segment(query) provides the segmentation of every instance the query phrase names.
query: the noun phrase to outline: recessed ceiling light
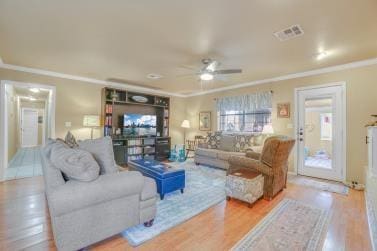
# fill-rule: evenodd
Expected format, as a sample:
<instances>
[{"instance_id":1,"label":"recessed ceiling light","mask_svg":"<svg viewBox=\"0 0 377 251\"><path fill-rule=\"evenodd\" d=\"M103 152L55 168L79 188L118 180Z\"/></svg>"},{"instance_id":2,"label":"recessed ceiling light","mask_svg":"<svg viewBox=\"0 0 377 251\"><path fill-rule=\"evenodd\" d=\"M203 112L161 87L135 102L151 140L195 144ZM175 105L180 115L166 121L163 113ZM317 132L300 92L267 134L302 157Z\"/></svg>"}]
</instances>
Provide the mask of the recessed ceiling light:
<instances>
[{"instance_id":1,"label":"recessed ceiling light","mask_svg":"<svg viewBox=\"0 0 377 251\"><path fill-rule=\"evenodd\" d=\"M157 79L163 78L162 77L162 76L158 74L152 73L151 73L147 75L147 78L156 80Z\"/></svg>"},{"instance_id":2,"label":"recessed ceiling light","mask_svg":"<svg viewBox=\"0 0 377 251\"><path fill-rule=\"evenodd\" d=\"M214 76L213 74L206 72L204 74L203 72L200 76L200 79L204 81L206 81L213 80Z\"/></svg>"},{"instance_id":3,"label":"recessed ceiling light","mask_svg":"<svg viewBox=\"0 0 377 251\"><path fill-rule=\"evenodd\" d=\"M36 88L30 88L29 90L34 93L39 93L40 91L40 89Z\"/></svg>"},{"instance_id":4,"label":"recessed ceiling light","mask_svg":"<svg viewBox=\"0 0 377 251\"><path fill-rule=\"evenodd\" d=\"M31 101L35 101L37 99L33 97L29 97L30 102Z\"/></svg>"},{"instance_id":5,"label":"recessed ceiling light","mask_svg":"<svg viewBox=\"0 0 377 251\"><path fill-rule=\"evenodd\" d=\"M317 60L321 60L328 56L329 55L328 52L324 51L320 52L316 55Z\"/></svg>"}]
</instances>

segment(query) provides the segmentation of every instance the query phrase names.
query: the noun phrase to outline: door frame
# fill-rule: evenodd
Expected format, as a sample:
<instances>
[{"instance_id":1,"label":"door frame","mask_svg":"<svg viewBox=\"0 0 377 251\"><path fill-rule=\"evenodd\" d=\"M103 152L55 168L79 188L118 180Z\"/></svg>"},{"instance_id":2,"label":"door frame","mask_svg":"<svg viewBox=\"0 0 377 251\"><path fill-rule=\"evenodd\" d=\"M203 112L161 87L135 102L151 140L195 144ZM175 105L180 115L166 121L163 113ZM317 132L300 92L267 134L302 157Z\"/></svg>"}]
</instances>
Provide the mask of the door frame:
<instances>
[{"instance_id":1,"label":"door frame","mask_svg":"<svg viewBox=\"0 0 377 251\"><path fill-rule=\"evenodd\" d=\"M24 111L26 110L33 111L37 113L37 146L38 144L39 139L38 120L38 109L25 107L21 107L20 126L21 124L20 129L21 147L33 147L31 146L25 146L23 140L23 131L24 115ZM43 129L42 132L43 134Z\"/></svg>"},{"instance_id":2,"label":"door frame","mask_svg":"<svg viewBox=\"0 0 377 251\"><path fill-rule=\"evenodd\" d=\"M341 173L342 173L340 182L346 182L347 167L347 154L346 156L347 148L347 103L346 84L345 80L340 82L336 82L324 84L299 87L294 89L294 137L297 143L298 137L299 124L298 113L299 110L298 105L298 99L299 91L309 90L314 89L330 87L341 87L342 91L342 106L340 107L342 114L342 122L343 128L342 135L343 139L342 141L341 152L342 156L340 157L341 161ZM298 144L295 144L294 149L294 169L293 174L298 175L298 165L299 157L298 159L299 149Z\"/></svg>"},{"instance_id":3,"label":"door frame","mask_svg":"<svg viewBox=\"0 0 377 251\"><path fill-rule=\"evenodd\" d=\"M8 106L6 100L6 86L10 85L14 87L31 88L36 88L49 89L51 92L49 103L47 110L45 106L46 111L49 116L49 123L46 123L46 127L50 130L50 137L55 138L55 121L56 99L56 87L52 85L48 84L43 84L24 82L20 82L8 80L1 80L0 83L0 181L4 181L4 177L5 171L8 165Z\"/></svg>"}]
</instances>

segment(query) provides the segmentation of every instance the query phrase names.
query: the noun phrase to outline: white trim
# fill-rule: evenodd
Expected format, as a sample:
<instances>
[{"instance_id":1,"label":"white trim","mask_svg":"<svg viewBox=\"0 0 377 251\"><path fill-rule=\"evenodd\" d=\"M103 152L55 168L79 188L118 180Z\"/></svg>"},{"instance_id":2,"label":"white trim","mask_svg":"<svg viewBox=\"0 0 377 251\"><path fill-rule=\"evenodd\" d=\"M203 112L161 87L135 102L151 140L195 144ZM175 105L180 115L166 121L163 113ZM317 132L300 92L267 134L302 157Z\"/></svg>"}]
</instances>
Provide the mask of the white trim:
<instances>
[{"instance_id":1,"label":"white trim","mask_svg":"<svg viewBox=\"0 0 377 251\"><path fill-rule=\"evenodd\" d=\"M351 69L363 67L377 64L377 57L365 60L357 61L345 64L327 67L284 75L272 78L257 80L214 89L194 93L186 95L175 93L158 90L152 88L140 87L132 85L106 81L102 80L67 74L51 71L8 64L6 64L0 61L0 68L36 74L48 76L79 81L85 82L93 84L102 85L123 89L128 89L132 90L152 93L185 98L213 93L252 86L281 81L317 75Z\"/></svg>"},{"instance_id":2,"label":"white trim","mask_svg":"<svg viewBox=\"0 0 377 251\"><path fill-rule=\"evenodd\" d=\"M7 167L8 161L8 152L7 145L3 143L8 141L8 136L6 132L8 121L7 123L6 108L6 97L5 83L2 80L0 83L0 121L2 121L2 123L0 123L0 140L3 139L0 143L0 180L1 182L4 178L5 168Z\"/></svg>"},{"instance_id":3,"label":"white trim","mask_svg":"<svg viewBox=\"0 0 377 251\"><path fill-rule=\"evenodd\" d=\"M5 86L9 84L13 86L25 88L33 88L31 87L37 88L50 89L50 94L51 102L48 106L48 108L51 108L49 119L51 123L50 128L51 126L51 138L55 138L55 118L56 96L56 87L52 85L39 84L33 83L27 83L5 80L1 80L0 83L0 160L4 160L0 162L0 181L4 181L4 171L8 164L8 154L7 150L8 138L7 116L6 103L4 98L5 96Z\"/></svg>"},{"instance_id":4,"label":"white trim","mask_svg":"<svg viewBox=\"0 0 377 251\"><path fill-rule=\"evenodd\" d=\"M185 95L158 90L150 88L136 86L128 84L125 84L108 81L101 80L68 74L61 73L40 69L26 67L8 64L0 63L0 68L18 71L54 77L65 79L80 81L98 85L102 85L116 88L127 89L131 90L151 93L172 96L181 97L185 97Z\"/></svg>"},{"instance_id":5,"label":"white trim","mask_svg":"<svg viewBox=\"0 0 377 251\"><path fill-rule=\"evenodd\" d=\"M296 88L294 90L294 115L293 113L294 121L294 138L298 141L298 115L297 117L298 111L298 92L304 90L308 90L321 88L328 87L340 86L342 89L342 100L343 100L341 109L342 111L342 124L343 130L342 134L343 138L342 143L342 148L341 150L342 154L341 158L342 162L341 164L342 170L342 180L344 184L346 182L347 164L346 152L347 150L347 110L346 87L346 81L337 82L319 85L315 85ZM297 176L298 172L298 148L296 143L294 149L294 172Z\"/></svg>"}]
</instances>

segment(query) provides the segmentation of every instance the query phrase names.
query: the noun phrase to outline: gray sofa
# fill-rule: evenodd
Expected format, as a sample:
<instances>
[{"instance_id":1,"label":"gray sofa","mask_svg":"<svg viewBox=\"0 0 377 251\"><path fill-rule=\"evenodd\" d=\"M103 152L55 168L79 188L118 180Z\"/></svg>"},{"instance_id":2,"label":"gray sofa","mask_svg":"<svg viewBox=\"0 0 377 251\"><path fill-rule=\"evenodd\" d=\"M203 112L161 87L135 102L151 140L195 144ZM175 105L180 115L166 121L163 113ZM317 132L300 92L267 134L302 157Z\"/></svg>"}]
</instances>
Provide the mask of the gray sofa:
<instances>
[{"instance_id":1,"label":"gray sofa","mask_svg":"<svg viewBox=\"0 0 377 251\"><path fill-rule=\"evenodd\" d=\"M61 251L68 251L80 249L119 233L128 228L143 223L151 225L156 213L156 185L154 180L143 176L140 172L126 171L100 175L98 178L90 182L83 182L72 180L66 181L63 177L62 172L54 166L50 160L49 151L45 148L42 152L42 160L46 195L51 219L53 234L57 248Z\"/></svg>"},{"instance_id":2,"label":"gray sofa","mask_svg":"<svg viewBox=\"0 0 377 251\"><path fill-rule=\"evenodd\" d=\"M266 136L259 134L224 134L221 132L210 132L207 136L204 143L200 143L195 151L195 155L194 160L197 165L201 164L204 165L223 169L227 170L229 167L229 160L231 156L245 156L246 149L251 149L257 152L260 152L263 146L263 142Z\"/></svg>"}]
</instances>

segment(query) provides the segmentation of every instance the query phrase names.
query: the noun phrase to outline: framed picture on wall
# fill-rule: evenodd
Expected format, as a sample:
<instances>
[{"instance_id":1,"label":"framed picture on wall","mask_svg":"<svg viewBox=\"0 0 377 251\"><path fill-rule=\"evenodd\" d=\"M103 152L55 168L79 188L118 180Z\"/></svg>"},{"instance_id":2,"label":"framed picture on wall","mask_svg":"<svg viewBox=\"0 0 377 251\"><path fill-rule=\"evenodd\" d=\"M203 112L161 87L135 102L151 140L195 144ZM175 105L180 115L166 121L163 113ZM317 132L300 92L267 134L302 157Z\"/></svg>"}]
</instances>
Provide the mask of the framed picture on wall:
<instances>
[{"instance_id":1,"label":"framed picture on wall","mask_svg":"<svg viewBox=\"0 0 377 251\"><path fill-rule=\"evenodd\" d=\"M199 113L199 130L204 131L210 131L211 129L211 112L209 111L204 111Z\"/></svg>"},{"instance_id":2,"label":"framed picture on wall","mask_svg":"<svg viewBox=\"0 0 377 251\"><path fill-rule=\"evenodd\" d=\"M290 103L281 103L277 104L277 117L280 118L290 118Z\"/></svg>"}]
</instances>

